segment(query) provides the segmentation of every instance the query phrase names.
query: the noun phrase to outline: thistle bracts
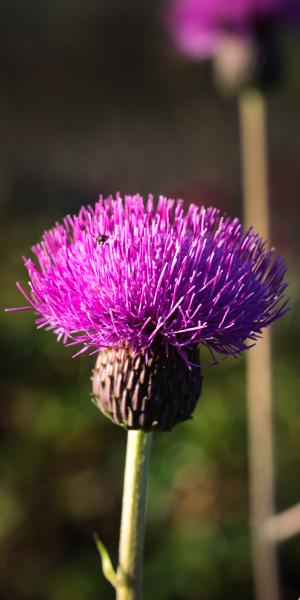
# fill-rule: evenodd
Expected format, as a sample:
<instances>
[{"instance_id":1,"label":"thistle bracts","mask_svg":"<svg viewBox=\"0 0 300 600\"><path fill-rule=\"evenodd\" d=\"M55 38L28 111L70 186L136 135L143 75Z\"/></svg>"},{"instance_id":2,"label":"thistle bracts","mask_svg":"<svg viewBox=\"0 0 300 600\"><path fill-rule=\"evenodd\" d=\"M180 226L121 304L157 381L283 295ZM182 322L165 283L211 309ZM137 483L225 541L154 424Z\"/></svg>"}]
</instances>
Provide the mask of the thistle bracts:
<instances>
[{"instance_id":1,"label":"thistle bracts","mask_svg":"<svg viewBox=\"0 0 300 600\"><path fill-rule=\"evenodd\" d=\"M201 392L202 379L197 346L188 353L189 362L194 365L188 367L175 349L170 349L170 356L166 358L164 352L156 352L145 361L145 351L136 355L129 349L113 350L109 349L101 351L98 356L92 378L94 400L104 414L115 423L129 429L141 429L145 431L162 431L171 430L174 425L191 417Z\"/></svg>"}]
</instances>

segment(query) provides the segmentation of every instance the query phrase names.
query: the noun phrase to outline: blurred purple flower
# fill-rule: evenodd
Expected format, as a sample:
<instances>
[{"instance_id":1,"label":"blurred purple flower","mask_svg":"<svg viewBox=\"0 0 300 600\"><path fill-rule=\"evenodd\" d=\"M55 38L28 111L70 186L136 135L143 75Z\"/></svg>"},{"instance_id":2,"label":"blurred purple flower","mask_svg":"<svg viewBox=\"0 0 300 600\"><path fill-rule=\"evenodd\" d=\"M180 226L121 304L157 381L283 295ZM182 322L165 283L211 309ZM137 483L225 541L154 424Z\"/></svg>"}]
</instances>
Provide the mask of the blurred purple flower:
<instances>
[{"instance_id":1,"label":"blurred purple flower","mask_svg":"<svg viewBox=\"0 0 300 600\"><path fill-rule=\"evenodd\" d=\"M131 348L137 352L144 351L148 357L159 345L168 355L173 346L185 360L190 348L199 343L224 355L235 355L248 347L249 340L254 341L260 336L261 330L284 313L283 293L287 285L283 280L286 268L280 257L273 259L273 251L267 251L260 237L252 229L244 234L238 219L230 219L215 208L200 208L192 204L185 215L183 202L160 197L156 209L151 195L145 205L142 196L126 196L124 200L119 195L105 199L100 198L94 207L81 207L78 216L68 216L51 230L45 232L41 243L32 248L39 264L28 258L24 259L29 275L29 293L17 284L37 316L36 325L53 331L68 345L83 344L79 353L92 348L97 352L102 348Z\"/></svg>"},{"instance_id":2,"label":"blurred purple flower","mask_svg":"<svg viewBox=\"0 0 300 600\"><path fill-rule=\"evenodd\" d=\"M258 28L268 23L294 22L294 20L300 18L300 0L169 0L167 20L171 34L179 50L191 58L206 58L214 55L224 34L230 34L242 38L245 43L250 43Z\"/></svg>"}]
</instances>

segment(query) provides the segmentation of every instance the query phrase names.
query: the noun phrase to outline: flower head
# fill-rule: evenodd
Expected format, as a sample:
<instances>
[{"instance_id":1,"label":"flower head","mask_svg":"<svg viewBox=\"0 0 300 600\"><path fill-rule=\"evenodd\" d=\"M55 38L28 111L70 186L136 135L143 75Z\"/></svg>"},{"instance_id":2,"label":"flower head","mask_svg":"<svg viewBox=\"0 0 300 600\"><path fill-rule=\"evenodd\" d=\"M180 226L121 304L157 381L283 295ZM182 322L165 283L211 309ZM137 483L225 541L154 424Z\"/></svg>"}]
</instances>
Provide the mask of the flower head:
<instances>
[{"instance_id":1,"label":"flower head","mask_svg":"<svg viewBox=\"0 0 300 600\"><path fill-rule=\"evenodd\" d=\"M298 0L171 0L168 20L171 32L176 44L181 52L192 58L205 58L214 55L223 39L224 34L229 33L240 37L246 42L252 39L260 25L281 23L283 21L292 22L300 17L300 8Z\"/></svg>"},{"instance_id":2,"label":"flower head","mask_svg":"<svg viewBox=\"0 0 300 600\"><path fill-rule=\"evenodd\" d=\"M260 336L262 329L286 312L283 301L285 265L280 258L273 258L273 250L268 251L260 237L252 230L244 233L238 219L231 219L214 208L200 208L192 204L186 213L182 202L160 197L156 207L151 195L145 205L141 195L127 196L123 199L119 195L105 199L100 198L94 207L82 207L77 216L68 216L51 230L44 233L42 241L32 249L36 259L24 258L29 277L29 292L18 286L35 312L37 326L51 330L68 345L82 344L79 351L128 348L136 354L144 353L146 361L159 350L166 358L175 350L188 364L189 350L199 343L224 356L237 354L244 350Z\"/></svg>"}]
</instances>

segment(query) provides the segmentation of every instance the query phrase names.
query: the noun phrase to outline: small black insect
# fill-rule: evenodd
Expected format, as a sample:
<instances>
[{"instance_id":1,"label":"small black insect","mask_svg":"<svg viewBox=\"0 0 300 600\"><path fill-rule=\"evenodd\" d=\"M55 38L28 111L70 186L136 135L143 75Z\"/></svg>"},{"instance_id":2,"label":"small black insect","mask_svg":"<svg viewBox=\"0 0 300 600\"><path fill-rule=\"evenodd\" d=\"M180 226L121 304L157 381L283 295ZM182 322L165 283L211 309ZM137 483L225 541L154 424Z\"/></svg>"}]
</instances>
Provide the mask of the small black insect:
<instances>
[{"instance_id":1,"label":"small black insect","mask_svg":"<svg viewBox=\"0 0 300 600\"><path fill-rule=\"evenodd\" d=\"M100 245L105 243L109 238L109 236L103 234L96 237L96 239L97 243Z\"/></svg>"}]
</instances>

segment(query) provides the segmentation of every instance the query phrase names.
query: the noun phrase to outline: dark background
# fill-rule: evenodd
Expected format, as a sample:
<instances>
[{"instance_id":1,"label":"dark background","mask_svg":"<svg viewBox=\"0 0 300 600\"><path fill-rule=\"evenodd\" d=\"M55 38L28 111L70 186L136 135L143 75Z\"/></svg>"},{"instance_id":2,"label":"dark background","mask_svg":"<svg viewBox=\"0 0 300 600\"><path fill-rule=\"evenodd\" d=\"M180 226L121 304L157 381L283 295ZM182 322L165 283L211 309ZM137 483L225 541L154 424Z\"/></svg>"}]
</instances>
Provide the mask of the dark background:
<instances>
[{"instance_id":1,"label":"dark background","mask_svg":"<svg viewBox=\"0 0 300 600\"><path fill-rule=\"evenodd\" d=\"M21 258L53 222L87 202L95 202L99 193L153 193L184 197L186 201L217 205L231 215L242 215L237 100L222 97L214 90L209 64L193 64L175 55L161 22L162 2L65 0L2 0L0 7L0 225L2 308L23 303L14 286L16 280L27 282ZM0 312L2 355L1 365L0 544L0 596L5 600L92 600L113 598L113 591L102 576L92 534L96 530L116 562L126 435L101 415L90 401L90 375L94 359L82 356L73 360L71 351L56 343L54 335L35 331L33 314ZM192 422L180 425L171 433L155 435L151 467L145 561L145 600L215 600L228 596L243 600L253 598L248 515L247 450L244 360L230 360L206 371L204 393ZM286 32L281 39L284 69L281 84L268 95L272 241L288 262L292 310L274 328L274 401L278 510L300 501L299 333L300 329L299 283L300 93L300 43ZM284 600L295 600L300 594L300 536L280 545L280 566Z\"/></svg>"}]
</instances>

